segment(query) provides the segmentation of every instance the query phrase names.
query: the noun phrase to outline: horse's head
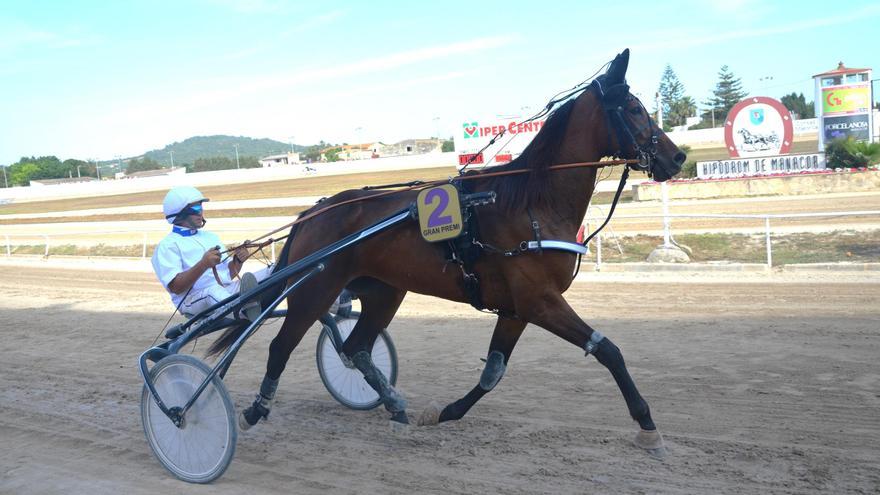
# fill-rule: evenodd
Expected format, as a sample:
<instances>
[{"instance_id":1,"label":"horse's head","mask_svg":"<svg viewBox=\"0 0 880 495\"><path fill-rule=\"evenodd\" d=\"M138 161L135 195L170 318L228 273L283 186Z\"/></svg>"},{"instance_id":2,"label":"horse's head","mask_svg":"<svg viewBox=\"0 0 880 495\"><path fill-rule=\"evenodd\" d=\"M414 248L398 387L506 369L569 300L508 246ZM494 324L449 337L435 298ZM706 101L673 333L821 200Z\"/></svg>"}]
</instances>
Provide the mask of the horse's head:
<instances>
[{"instance_id":1,"label":"horse's head","mask_svg":"<svg viewBox=\"0 0 880 495\"><path fill-rule=\"evenodd\" d=\"M631 94L625 79L630 50L626 49L613 60L606 73L596 78L590 86L602 104L606 115L606 122L610 124L613 137L609 154L626 159L638 159L639 163L632 167L646 172L656 180L662 182L669 179L680 171L686 156L656 124L639 99Z\"/></svg>"}]
</instances>

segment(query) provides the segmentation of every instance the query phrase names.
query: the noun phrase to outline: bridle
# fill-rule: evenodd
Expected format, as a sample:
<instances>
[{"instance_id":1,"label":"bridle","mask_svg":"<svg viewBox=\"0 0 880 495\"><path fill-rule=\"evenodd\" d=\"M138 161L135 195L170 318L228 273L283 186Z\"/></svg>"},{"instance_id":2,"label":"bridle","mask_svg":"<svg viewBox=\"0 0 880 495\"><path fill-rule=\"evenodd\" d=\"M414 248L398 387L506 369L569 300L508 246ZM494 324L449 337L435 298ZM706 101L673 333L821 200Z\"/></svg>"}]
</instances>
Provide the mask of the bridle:
<instances>
[{"instance_id":1,"label":"bridle","mask_svg":"<svg viewBox=\"0 0 880 495\"><path fill-rule=\"evenodd\" d=\"M602 82L604 78L600 77L593 80L588 88L593 90L600 101L603 108L609 133L609 142L611 142L611 133L615 134L618 149L611 155L616 158L624 158L624 150L633 149L639 162L630 166L634 169L645 172L649 177L653 177L653 166L657 156L657 145L659 141L658 128L639 99L629 93L629 85L624 82L605 87ZM640 134L647 129L650 134L650 142L645 146L640 145L634 134L630 124L624 116L625 106L632 101L637 101L639 109L647 116L647 124L635 128L636 133Z\"/></svg>"},{"instance_id":2,"label":"bridle","mask_svg":"<svg viewBox=\"0 0 880 495\"><path fill-rule=\"evenodd\" d=\"M587 89L594 91L602 106L606 120L609 136L608 143L612 142L612 133L616 136L617 149L611 156L619 159L624 158L624 149L633 149L639 162L627 165L624 169L607 217L601 225L580 243L585 246L609 223L615 210L628 178L630 168L645 172L649 177L653 177L653 168L657 155L657 146L659 139L657 132L658 128L639 99L630 94L628 84L624 81L620 83L606 87L602 83L605 77L600 77L593 80ZM640 134L648 128L651 136L649 144L645 147L641 146L633 133L630 125L624 117L625 105L632 101L636 101L640 110L645 113L647 120L647 126L636 127L636 133ZM579 255L577 267L581 267Z\"/></svg>"}]
</instances>

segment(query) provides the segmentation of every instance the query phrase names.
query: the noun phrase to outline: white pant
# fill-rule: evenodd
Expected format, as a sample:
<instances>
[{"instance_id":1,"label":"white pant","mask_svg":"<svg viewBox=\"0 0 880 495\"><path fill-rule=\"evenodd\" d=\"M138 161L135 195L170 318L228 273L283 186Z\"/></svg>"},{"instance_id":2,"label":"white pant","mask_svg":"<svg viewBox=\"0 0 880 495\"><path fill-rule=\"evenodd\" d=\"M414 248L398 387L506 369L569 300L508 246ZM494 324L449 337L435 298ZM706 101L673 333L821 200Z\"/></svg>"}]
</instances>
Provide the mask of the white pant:
<instances>
[{"instance_id":1,"label":"white pant","mask_svg":"<svg viewBox=\"0 0 880 495\"><path fill-rule=\"evenodd\" d=\"M180 307L180 312L186 315L193 316L203 311L225 299L240 292L240 280L234 279L229 285L223 286L216 284L204 289L190 292L184 299ZM269 266L257 271L252 272L259 282L265 279L271 274L272 266Z\"/></svg>"}]
</instances>

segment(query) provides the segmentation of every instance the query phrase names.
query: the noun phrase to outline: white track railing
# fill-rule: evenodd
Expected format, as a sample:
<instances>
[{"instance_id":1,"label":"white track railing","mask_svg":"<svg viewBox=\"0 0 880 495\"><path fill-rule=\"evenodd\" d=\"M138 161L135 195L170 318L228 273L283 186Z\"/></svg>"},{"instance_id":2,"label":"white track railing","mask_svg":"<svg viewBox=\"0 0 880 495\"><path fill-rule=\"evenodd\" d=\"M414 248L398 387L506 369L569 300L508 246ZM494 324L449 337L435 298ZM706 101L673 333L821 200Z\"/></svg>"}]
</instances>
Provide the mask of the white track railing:
<instances>
[{"instance_id":1,"label":"white track railing","mask_svg":"<svg viewBox=\"0 0 880 495\"><path fill-rule=\"evenodd\" d=\"M763 221L766 250L766 264L769 269L773 266L772 255L771 220L797 219L831 217L880 216L880 210L863 211L786 214L671 214L615 215L613 221L632 219L662 219L665 239L671 238L671 219L707 219L758 220ZM3 234L5 240L7 256L12 256L12 247L18 245L33 245L22 242L12 243L13 238L30 239L28 240L43 239L36 244L45 244L44 256L50 256L51 240L81 236L88 236L92 238L109 235L125 235L138 240L127 245L141 245L141 258L147 258L150 234L156 238L165 237L166 229L139 229L135 230L116 230L69 232L54 234L35 233L31 234ZM596 270L600 270L602 265L602 234L593 238L596 255ZM253 233L253 229L224 228L213 231L217 233ZM275 259L275 243L271 243L271 257ZM228 237L237 242L245 240L233 235ZM844 224L840 229L846 229Z\"/></svg>"},{"instance_id":2,"label":"white track railing","mask_svg":"<svg viewBox=\"0 0 880 495\"><path fill-rule=\"evenodd\" d=\"M28 240L42 239L36 244L45 246L44 256L49 257L52 238L58 240L72 237L85 236L93 238L100 238L100 236L117 235L130 236L134 242L126 245L141 245L141 258L147 258L150 234L152 234L157 238L163 237L168 233L167 229L139 229L135 230L112 230L78 231L50 234L37 233L29 234L3 234L6 248L6 256L12 256L12 247L20 245L33 245L33 242L12 242L13 238ZM215 233L220 232L228 233L245 232L252 233L253 229L224 228L212 231ZM271 243L271 256L274 261L276 252L275 243ZM236 238L234 242L243 242L244 238ZM116 244L121 246L127 244Z\"/></svg>"},{"instance_id":3,"label":"white track railing","mask_svg":"<svg viewBox=\"0 0 880 495\"><path fill-rule=\"evenodd\" d=\"M744 214L740 215L732 214L672 214L618 215L614 217L612 221L628 219L662 219L664 228L664 239L668 240L671 236L671 219L679 218L704 219L742 219L763 220L766 249L766 264L769 270L772 266L771 219L799 219L808 218L831 217L874 216L880 216L880 211L874 210L867 211L833 212L789 214ZM602 246L601 233L595 237L596 243L596 271L601 270L602 260L601 254ZM840 228L845 230L845 225Z\"/></svg>"}]
</instances>

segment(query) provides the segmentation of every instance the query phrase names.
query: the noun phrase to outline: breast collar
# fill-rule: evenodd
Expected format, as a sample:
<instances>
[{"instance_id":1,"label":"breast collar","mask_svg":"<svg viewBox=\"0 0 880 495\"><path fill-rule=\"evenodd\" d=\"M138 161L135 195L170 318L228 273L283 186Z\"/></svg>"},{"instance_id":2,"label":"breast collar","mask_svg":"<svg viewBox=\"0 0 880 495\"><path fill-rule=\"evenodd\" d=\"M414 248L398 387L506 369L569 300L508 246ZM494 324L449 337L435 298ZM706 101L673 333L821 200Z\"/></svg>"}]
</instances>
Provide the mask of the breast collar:
<instances>
[{"instance_id":1,"label":"breast collar","mask_svg":"<svg viewBox=\"0 0 880 495\"><path fill-rule=\"evenodd\" d=\"M181 235L179 236L187 237L192 236L198 233L198 229L190 229L178 226L173 226L172 232Z\"/></svg>"}]
</instances>

